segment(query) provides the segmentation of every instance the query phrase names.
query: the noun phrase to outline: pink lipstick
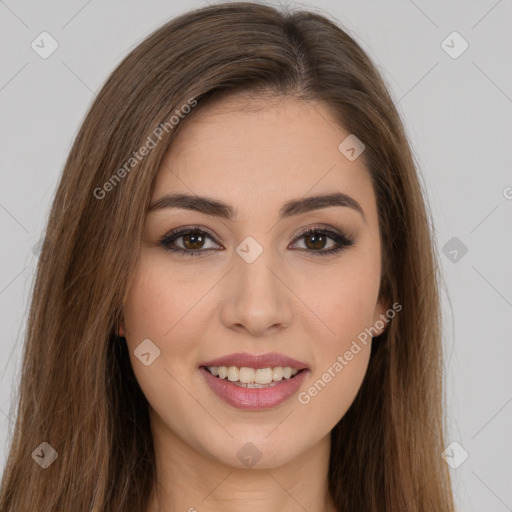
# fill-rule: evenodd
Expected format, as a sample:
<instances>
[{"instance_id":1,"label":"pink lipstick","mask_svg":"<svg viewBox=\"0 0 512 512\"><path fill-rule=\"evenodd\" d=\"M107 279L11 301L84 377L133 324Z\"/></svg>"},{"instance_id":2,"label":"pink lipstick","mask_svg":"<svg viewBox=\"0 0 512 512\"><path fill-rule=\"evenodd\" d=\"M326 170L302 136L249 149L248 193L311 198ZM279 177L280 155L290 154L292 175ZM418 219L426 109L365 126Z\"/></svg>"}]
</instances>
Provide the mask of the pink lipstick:
<instances>
[{"instance_id":1,"label":"pink lipstick","mask_svg":"<svg viewBox=\"0 0 512 512\"><path fill-rule=\"evenodd\" d=\"M236 353L200 363L199 369L211 390L220 398L227 403L235 407L247 410L261 410L275 407L290 398L300 387L309 372L307 364L296 359L277 353L269 353L257 355L253 355L246 353Z\"/></svg>"}]
</instances>

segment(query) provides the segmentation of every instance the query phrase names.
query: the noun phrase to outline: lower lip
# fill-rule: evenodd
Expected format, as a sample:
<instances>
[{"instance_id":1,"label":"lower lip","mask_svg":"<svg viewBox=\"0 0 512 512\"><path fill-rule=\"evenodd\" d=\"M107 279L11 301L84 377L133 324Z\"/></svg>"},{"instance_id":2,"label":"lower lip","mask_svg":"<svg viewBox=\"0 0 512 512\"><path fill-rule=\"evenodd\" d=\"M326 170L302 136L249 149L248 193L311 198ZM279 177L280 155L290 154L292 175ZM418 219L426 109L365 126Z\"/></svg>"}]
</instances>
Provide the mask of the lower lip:
<instances>
[{"instance_id":1,"label":"lower lip","mask_svg":"<svg viewBox=\"0 0 512 512\"><path fill-rule=\"evenodd\" d=\"M294 377L283 381L274 386L266 388L246 388L238 386L227 380L217 378L201 366L200 370L209 386L216 395L229 404L240 409L253 410L260 410L275 407L288 399L298 390L305 378L308 370L303 370Z\"/></svg>"}]
</instances>

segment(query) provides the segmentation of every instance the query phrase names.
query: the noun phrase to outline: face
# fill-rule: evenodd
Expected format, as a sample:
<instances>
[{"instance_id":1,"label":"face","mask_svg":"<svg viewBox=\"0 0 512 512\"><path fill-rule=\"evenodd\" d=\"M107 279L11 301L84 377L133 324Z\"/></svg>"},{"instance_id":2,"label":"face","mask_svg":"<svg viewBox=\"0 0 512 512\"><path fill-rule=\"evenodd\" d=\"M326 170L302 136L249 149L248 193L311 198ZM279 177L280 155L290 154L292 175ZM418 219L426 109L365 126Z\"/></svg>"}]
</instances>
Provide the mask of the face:
<instances>
[{"instance_id":1,"label":"face","mask_svg":"<svg viewBox=\"0 0 512 512\"><path fill-rule=\"evenodd\" d=\"M251 456L259 458L258 468L274 468L294 460L325 438L350 407L363 381L369 359L372 338L361 344L363 330L375 325L386 309L378 300L381 266L381 252L376 202L369 174L360 158L351 161L337 148L348 135L321 104L285 98L278 101L250 100L234 97L204 107L188 120L166 154L156 180L137 268L125 298L122 334L126 337L134 373L149 403L153 431L194 452L233 467L246 467ZM186 194L195 199L204 197L230 206L226 209L205 205L199 212L191 201L180 205L161 199L170 194ZM335 204L308 202L282 210L285 204L314 196L341 194Z\"/></svg>"}]
</instances>

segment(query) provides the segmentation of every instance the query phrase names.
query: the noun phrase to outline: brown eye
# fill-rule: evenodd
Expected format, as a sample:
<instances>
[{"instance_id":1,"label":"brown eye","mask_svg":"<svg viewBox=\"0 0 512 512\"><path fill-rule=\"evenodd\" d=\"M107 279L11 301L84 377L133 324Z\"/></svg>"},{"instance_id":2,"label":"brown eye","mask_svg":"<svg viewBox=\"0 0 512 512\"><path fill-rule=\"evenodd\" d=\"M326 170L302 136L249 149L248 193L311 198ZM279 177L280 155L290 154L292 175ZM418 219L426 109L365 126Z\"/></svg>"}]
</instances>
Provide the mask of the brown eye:
<instances>
[{"instance_id":1,"label":"brown eye","mask_svg":"<svg viewBox=\"0 0 512 512\"><path fill-rule=\"evenodd\" d=\"M306 241L306 246L310 249L320 250L325 248L325 245L327 241L328 237L320 233L312 232L314 233L304 236L304 238ZM310 241L310 243L307 242Z\"/></svg>"},{"instance_id":2,"label":"brown eye","mask_svg":"<svg viewBox=\"0 0 512 512\"><path fill-rule=\"evenodd\" d=\"M341 233L336 232L329 229L310 229L310 230L301 234L297 239L298 240L304 239L304 242L306 247L305 251L320 256L327 255L335 253L351 246L356 242ZM326 249L327 240L335 241L334 248L331 244L330 248Z\"/></svg>"},{"instance_id":3,"label":"brown eye","mask_svg":"<svg viewBox=\"0 0 512 512\"><path fill-rule=\"evenodd\" d=\"M186 229L172 232L163 238L160 243L165 249L174 252L193 256L201 254L213 249L211 247L205 247L205 243L209 240L213 241L213 238L207 232L197 229ZM183 244L175 243L181 239Z\"/></svg>"},{"instance_id":4,"label":"brown eye","mask_svg":"<svg viewBox=\"0 0 512 512\"><path fill-rule=\"evenodd\" d=\"M179 237L183 239L183 243L186 249L196 250L201 249L204 244L205 238L203 234L199 232L190 232L193 234L187 234Z\"/></svg>"}]
</instances>

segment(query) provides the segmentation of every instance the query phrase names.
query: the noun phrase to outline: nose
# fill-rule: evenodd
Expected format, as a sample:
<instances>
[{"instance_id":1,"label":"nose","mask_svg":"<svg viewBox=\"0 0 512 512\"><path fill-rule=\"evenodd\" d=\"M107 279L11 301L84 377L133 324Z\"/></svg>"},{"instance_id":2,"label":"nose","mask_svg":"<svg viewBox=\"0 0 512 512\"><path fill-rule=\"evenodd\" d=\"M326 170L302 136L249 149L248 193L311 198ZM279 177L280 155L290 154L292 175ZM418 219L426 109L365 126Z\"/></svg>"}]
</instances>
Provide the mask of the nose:
<instances>
[{"instance_id":1,"label":"nose","mask_svg":"<svg viewBox=\"0 0 512 512\"><path fill-rule=\"evenodd\" d=\"M227 277L226 295L221 308L221 319L226 327L241 332L245 331L256 337L261 337L271 330L279 330L290 325L292 318L292 306L291 301L293 296L281 267L270 256L270 251L264 250L258 258L250 263L237 255L234 259L234 267Z\"/></svg>"}]
</instances>

